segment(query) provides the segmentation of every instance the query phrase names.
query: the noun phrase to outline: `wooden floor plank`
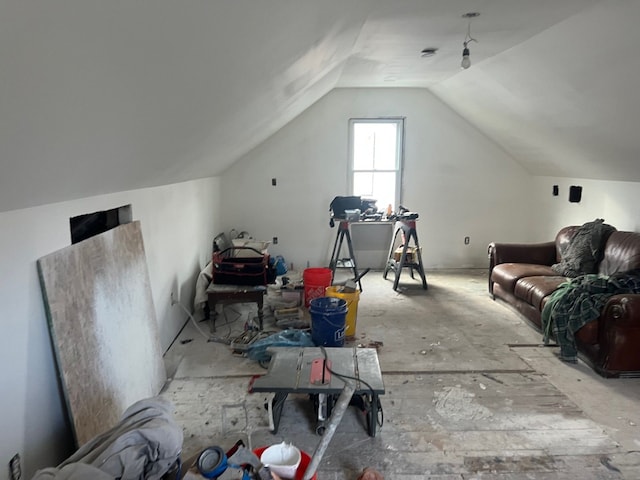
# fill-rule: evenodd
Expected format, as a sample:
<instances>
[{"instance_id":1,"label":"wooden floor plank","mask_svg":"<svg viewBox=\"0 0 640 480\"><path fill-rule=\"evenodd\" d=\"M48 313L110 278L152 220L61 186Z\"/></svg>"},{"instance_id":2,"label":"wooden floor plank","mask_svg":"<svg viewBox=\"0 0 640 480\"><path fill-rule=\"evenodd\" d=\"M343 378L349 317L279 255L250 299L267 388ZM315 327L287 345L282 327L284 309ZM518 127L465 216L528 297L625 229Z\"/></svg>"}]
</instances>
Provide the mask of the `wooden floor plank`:
<instances>
[{"instance_id":1,"label":"wooden floor plank","mask_svg":"<svg viewBox=\"0 0 640 480\"><path fill-rule=\"evenodd\" d=\"M323 461L322 472L334 477L347 468L355 454L361 462L375 462L381 455L392 458L391 474L424 475L425 464L431 465L427 474L442 478L464 478L471 474L515 474L557 472L574 467L583 458L583 468L604 475L592 478L621 478L617 472L606 469L597 459L616 452L616 445L598 426L582 415L576 406L540 376L524 379L518 374L501 374L499 386L507 397L480 395L477 379L463 374L413 377L396 375L387 382L388 394L381 396L386 422L375 439L366 435L362 415L354 408L350 408L338 429ZM246 435L253 446L285 439L312 453L319 438L313 434L315 418L308 398L303 395L292 396L287 400L278 435L269 433L264 404L265 394L245 394L250 377L224 379L175 379L164 394L176 404L177 416L185 426L185 449L195 451L205 437L209 443L234 441L234 432L239 439ZM527 388L548 394L542 397L528 394Z\"/></svg>"},{"instance_id":2,"label":"wooden floor plank","mask_svg":"<svg viewBox=\"0 0 640 480\"><path fill-rule=\"evenodd\" d=\"M486 292L486 272L472 276L456 272L449 274L433 274L428 291L394 292L387 282L369 276L360 299L356 343L382 342L378 351L386 392L380 397L384 411L384 424L373 439L366 434L363 413L354 407L348 408L317 471L321 480L353 480L364 466L373 466L385 474L385 480L437 479L442 480L501 479L640 479L640 456L632 453L635 431L628 429L631 447L621 448L611 428L607 431L582 410L579 395L569 396L563 391L563 383L578 387L583 395L590 395L593 381L551 358L542 362L544 356L552 356L553 352L543 347L518 348L514 345L539 345L541 337L507 309L492 301ZM185 421L185 451L196 451L204 445L218 444L229 446L242 437L251 447L289 441L308 453L313 451L321 438L315 434L316 419L308 396L291 394L285 403L278 433L270 433L264 405L266 395L246 394L250 376L265 371L245 359L230 357L226 345L205 343L193 329L185 331L194 341L185 346L176 341L175 354L185 356L165 394L176 402L177 418ZM567 369L564 381L555 384L548 379L552 369ZM605 393L616 386L609 381L592 404L609 402ZM637 409L627 408L619 415L627 423L637 417Z\"/></svg>"}]
</instances>

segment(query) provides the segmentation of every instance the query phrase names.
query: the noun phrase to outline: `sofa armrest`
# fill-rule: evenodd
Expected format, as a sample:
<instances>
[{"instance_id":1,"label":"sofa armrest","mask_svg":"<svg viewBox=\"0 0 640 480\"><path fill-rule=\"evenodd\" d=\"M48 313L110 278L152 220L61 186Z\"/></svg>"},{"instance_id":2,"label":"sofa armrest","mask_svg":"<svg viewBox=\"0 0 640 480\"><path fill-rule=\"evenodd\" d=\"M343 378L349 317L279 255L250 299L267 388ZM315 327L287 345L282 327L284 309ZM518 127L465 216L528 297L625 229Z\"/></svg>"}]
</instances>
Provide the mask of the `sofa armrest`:
<instances>
[{"instance_id":1,"label":"sofa armrest","mask_svg":"<svg viewBox=\"0 0 640 480\"><path fill-rule=\"evenodd\" d=\"M636 375L640 373L640 356L638 352L640 348L640 294L620 294L610 297L601 313L598 323L598 347L599 356L598 363L606 376L616 376L623 373Z\"/></svg>"},{"instance_id":2,"label":"sofa armrest","mask_svg":"<svg viewBox=\"0 0 640 480\"><path fill-rule=\"evenodd\" d=\"M556 263L556 245L554 241L528 244L504 243L499 243L493 242L489 244L488 249L489 264L488 281L489 291L493 296L493 283L491 279L492 271L495 266L504 263L525 263L550 266Z\"/></svg>"},{"instance_id":3,"label":"sofa armrest","mask_svg":"<svg viewBox=\"0 0 640 480\"><path fill-rule=\"evenodd\" d=\"M619 327L626 325L640 328L640 294L618 294L609 298L602 311L600 319L604 324L615 325Z\"/></svg>"}]
</instances>

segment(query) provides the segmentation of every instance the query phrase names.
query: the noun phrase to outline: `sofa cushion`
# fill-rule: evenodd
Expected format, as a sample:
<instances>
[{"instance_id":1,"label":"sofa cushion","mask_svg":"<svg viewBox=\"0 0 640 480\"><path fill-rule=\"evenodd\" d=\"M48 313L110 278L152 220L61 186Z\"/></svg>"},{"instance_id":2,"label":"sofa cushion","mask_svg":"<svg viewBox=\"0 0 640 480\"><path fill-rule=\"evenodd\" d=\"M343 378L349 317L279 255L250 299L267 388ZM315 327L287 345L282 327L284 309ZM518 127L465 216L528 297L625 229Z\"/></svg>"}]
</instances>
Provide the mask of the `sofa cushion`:
<instances>
[{"instance_id":1,"label":"sofa cushion","mask_svg":"<svg viewBox=\"0 0 640 480\"><path fill-rule=\"evenodd\" d=\"M618 272L625 272L631 270L640 268L640 234L633 232L616 231L610 235L605 246L603 259L600 263L599 268L599 273L605 275L611 275Z\"/></svg>"},{"instance_id":2,"label":"sofa cushion","mask_svg":"<svg viewBox=\"0 0 640 480\"><path fill-rule=\"evenodd\" d=\"M557 276L550 266L524 263L504 263L495 266L492 271L491 276L492 281L499 284L504 290L510 293L514 292L516 283L520 278L536 276Z\"/></svg>"},{"instance_id":3,"label":"sofa cushion","mask_svg":"<svg viewBox=\"0 0 640 480\"><path fill-rule=\"evenodd\" d=\"M515 286L514 295L537 308L538 310L542 310L542 300L547 296L556 290L559 285L567 280L567 277L557 276L535 276L525 277L518 280Z\"/></svg>"}]
</instances>

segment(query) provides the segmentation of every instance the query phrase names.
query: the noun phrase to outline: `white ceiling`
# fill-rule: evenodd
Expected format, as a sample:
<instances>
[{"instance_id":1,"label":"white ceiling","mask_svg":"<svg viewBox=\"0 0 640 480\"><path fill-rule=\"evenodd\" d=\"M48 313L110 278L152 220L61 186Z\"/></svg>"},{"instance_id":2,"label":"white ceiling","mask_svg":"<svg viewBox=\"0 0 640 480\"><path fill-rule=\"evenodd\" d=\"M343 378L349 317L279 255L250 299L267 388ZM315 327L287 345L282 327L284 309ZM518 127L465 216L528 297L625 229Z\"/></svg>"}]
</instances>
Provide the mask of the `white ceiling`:
<instances>
[{"instance_id":1,"label":"white ceiling","mask_svg":"<svg viewBox=\"0 0 640 480\"><path fill-rule=\"evenodd\" d=\"M335 87L422 87L428 89L500 145L533 174L640 181L639 145L640 99L635 86L640 70L636 46L640 44L640 2L633 0L153 0L60 0L46 1L0 0L0 211L104 193L157 185L216 175ZM471 69L461 70L459 65L467 21L460 15L471 10L482 14L472 22ZM421 58L420 51L427 46L440 49L435 57Z\"/></svg>"}]
</instances>

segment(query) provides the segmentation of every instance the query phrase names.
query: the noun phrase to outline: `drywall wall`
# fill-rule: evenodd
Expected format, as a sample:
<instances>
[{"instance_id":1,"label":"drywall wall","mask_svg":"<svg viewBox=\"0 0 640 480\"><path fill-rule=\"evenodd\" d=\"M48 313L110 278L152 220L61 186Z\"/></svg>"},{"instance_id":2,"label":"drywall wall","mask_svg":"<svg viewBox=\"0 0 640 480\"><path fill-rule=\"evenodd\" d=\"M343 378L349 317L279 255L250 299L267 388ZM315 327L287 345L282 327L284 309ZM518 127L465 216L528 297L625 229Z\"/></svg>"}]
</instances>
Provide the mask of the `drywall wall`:
<instances>
[{"instance_id":1,"label":"drywall wall","mask_svg":"<svg viewBox=\"0 0 640 480\"><path fill-rule=\"evenodd\" d=\"M523 238L531 225L521 214L528 211L531 175L496 145L425 89L337 89L328 94L306 111L223 173L221 186L225 203L222 216L225 229L247 230L257 238L268 240L277 235L279 243L270 247L270 253L282 254L295 268L328 263L337 230L329 228L328 206L334 195L347 195L348 119L357 117L406 116L403 205L420 214L418 229L425 267L433 268L485 267L487 244L497 238ZM465 236L470 236L470 245L463 244ZM272 186L271 178L277 178L277 186Z\"/></svg>"},{"instance_id":2,"label":"drywall wall","mask_svg":"<svg viewBox=\"0 0 640 480\"><path fill-rule=\"evenodd\" d=\"M605 181L586 179L550 177L535 177L532 181L532 195L534 202L539 207L534 210L537 217L535 222L540 228L532 234L535 241L547 241L554 238L559 229L567 225L579 225L597 218L603 218L605 222L614 226L619 230L632 231L640 231L640 213L636 207L640 196L640 182ZM582 197L579 203L568 202L570 186L583 186ZM558 196L552 196L553 185L558 185Z\"/></svg>"},{"instance_id":3,"label":"drywall wall","mask_svg":"<svg viewBox=\"0 0 640 480\"><path fill-rule=\"evenodd\" d=\"M219 228L217 214L219 199L218 179L210 178L165 186L104 195L27 209L0 213L0 324L3 333L0 339L0 375L3 393L0 397L0 464L5 465L16 452L21 454L23 465L23 477L30 478L36 469L57 464L70 453L71 439L58 382L36 266L37 259L70 244L69 217L131 204L133 217L141 222L150 280L162 348L166 349L185 320L185 314L177 307L170 308L170 291L187 305L191 302L197 274L209 258L213 235ZM0 468L0 480L7 479L8 468Z\"/></svg>"}]
</instances>

